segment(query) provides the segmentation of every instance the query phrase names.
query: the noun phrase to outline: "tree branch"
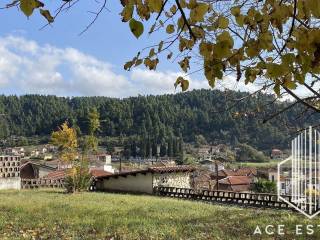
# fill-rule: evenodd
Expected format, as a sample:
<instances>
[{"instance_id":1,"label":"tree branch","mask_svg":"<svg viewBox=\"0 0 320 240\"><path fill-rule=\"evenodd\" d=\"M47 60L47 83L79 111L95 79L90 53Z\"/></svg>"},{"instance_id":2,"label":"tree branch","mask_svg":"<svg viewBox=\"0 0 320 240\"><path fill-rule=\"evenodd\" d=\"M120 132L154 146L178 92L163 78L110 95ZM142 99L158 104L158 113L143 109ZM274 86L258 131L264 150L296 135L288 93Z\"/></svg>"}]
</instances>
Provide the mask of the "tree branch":
<instances>
[{"instance_id":1,"label":"tree branch","mask_svg":"<svg viewBox=\"0 0 320 240\"><path fill-rule=\"evenodd\" d=\"M320 113L320 109L317 108L306 102L302 99L299 97L293 92L289 89L283 85L282 86L286 91L288 93L293 97L299 102L300 102L307 107L315 111Z\"/></svg>"},{"instance_id":2,"label":"tree branch","mask_svg":"<svg viewBox=\"0 0 320 240\"><path fill-rule=\"evenodd\" d=\"M178 8L185 23L188 29L190 34L195 41L196 39L196 38L187 19L185 14L180 4L179 0L175 0L176 3Z\"/></svg>"}]
</instances>

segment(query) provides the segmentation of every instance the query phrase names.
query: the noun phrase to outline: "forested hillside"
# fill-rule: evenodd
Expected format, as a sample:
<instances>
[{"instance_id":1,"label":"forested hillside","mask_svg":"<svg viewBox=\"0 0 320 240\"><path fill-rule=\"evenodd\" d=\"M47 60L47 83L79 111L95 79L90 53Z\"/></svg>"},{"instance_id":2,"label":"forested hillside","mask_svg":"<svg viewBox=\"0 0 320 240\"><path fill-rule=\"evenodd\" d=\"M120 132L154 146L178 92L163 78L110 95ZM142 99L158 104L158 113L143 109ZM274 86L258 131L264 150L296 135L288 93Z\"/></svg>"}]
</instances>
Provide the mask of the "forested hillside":
<instances>
[{"instance_id":1,"label":"forested hillside","mask_svg":"<svg viewBox=\"0 0 320 240\"><path fill-rule=\"evenodd\" d=\"M274 102L273 96L261 95L247 99L248 93L234 92L223 92L215 90L195 90L190 92L172 95L150 96L142 96L123 99L116 99L104 97L83 97L67 98L51 96L28 95L24 96L0 96L0 134L2 138L12 135L23 136L48 135L59 125L67 119L83 133L86 133L87 119L87 113L91 108L96 107L100 113L101 119L101 136L131 136L136 135L149 137L159 142L172 136L182 136L185 142L193 142L196 136L203 135L208 142L217 143L247 143L260 149L269 149L274 146L286 147L295 127L306 126L311 123L316 123L320 115L314 114L309 117L308 111L301 114L304 108L298 105L263 125L262 120L278 111L289 103Z\"/></svg>"}]
</instances>

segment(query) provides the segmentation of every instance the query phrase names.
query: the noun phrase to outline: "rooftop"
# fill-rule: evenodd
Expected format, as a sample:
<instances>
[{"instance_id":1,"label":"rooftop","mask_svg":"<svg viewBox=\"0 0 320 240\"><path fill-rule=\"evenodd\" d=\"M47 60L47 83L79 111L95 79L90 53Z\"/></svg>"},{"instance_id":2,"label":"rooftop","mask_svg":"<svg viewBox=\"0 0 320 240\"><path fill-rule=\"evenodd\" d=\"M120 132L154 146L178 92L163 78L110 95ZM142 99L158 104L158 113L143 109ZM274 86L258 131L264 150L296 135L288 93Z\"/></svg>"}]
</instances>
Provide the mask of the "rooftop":
<instances>
[{"instance_id":1,"label":"rooftop","mask_svg":"<svg viewBox=\"0 0 320 240\"><path fill-rule=\"evenodd\" d=\"M98 177L99 178L107 178L112 177L125 176L132 175L134 176L138 174L156 173L160 173L160 174L164 173L183 172L193 172L195 169L195 167L187 165L182 165L178 166L170 166L152 167L148 167L147 169L135 170L133 171L121 172L110 175Z\"/></svg>"},{"instance_id":2,"label":"rooftop","mask_svg":"<svg viewBox=\"0 0 320 240\"><path fill-rule=\"evenodd\" d=\"M244 176L230 176L228 177L227 177L223 179L219 180L219 184L234 185L247 185L251 184L252 180L250 177Z\"/></svg>"}]
</instances>

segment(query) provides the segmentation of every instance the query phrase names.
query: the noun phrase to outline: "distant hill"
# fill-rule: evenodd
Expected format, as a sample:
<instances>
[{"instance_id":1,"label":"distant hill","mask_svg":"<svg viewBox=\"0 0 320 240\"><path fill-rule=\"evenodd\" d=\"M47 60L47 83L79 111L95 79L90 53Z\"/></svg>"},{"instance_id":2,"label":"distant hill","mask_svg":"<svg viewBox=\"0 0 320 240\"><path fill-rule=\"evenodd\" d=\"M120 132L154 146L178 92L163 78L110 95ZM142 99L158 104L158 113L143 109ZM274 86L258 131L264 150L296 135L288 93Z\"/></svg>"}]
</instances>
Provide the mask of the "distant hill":
<instances>
[{"instance_id":1,"label":"distant hill","mask_svg":"<svg viewBox=\"0 0 320 240\"><path fill-rule=\"evenodd\" d=\"M309 117L308 111L300 117L305 107L297 105L279 116L264 124L261 122L264 118L271 115L286 106L288 102L274 102L274 96L261 94L255 97L247 98L248 93L230 91L226 92L215 90L195 90L190 92L171 95L149 96L142 96L123 99L117 99L105 97L78 97L70 98L51 96L30 95L20 96L0 96L0 137L3 138L10 135L24 136L43 135L48 135L60 124L67 119L75 126L80 128L84 134L87 130L87 113L90 108L96 107L102 117L100 136L122 136L143 135L160 141L171 136L182 136L185 142L193 142L197 136L202 135L208 142L233 144L240 143L246 143L264 151L273 147L287 147L294 129L317 123L320 114L314 114Z\"/></svg>"}]
</instances>

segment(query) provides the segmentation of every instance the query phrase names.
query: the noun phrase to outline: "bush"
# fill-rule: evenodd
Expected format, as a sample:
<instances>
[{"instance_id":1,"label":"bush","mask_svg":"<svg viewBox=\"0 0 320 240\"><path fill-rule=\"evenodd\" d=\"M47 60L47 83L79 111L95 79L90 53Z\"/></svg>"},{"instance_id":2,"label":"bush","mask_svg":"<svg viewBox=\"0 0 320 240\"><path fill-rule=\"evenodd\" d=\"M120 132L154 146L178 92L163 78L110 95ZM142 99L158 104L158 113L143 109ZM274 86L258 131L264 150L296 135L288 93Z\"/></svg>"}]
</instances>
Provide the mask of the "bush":
<instances>
[{"instance_id":1,"label":"bush","mask_svg":"<svg viewBox=\"0 0 320 240\"><path fill-rule=\"evenodd\" d=\"M69 170L69 172L66 178L65 179L65 187L68 193L71 193L85 191L89 189L90 184L91 176L89 173L89 172L88 168L79 166L76 166Z\"/></svg>"},{"instance_id":2,"label":"bush","mask_svg":"<svg viewBox=\"0 0 320 240\"><path fill-rule=\"evenodd\" d=\"M263 193L276 193L276 183L268 180L259 179L255 184L254 182L252 189L254 192Z\"/></svg>"},{"instance_id":3,"label":"bush","mask_svg":"<svg viewBox=\"0 0 320 240\"><path fill-rule=\"evenodd\" d=\"M240 149L237 153L236 161L256 162L267 162L271 160L261 152L249 145L245 144L239 144L238 147Z\"/></svg>"}]
</instances>

